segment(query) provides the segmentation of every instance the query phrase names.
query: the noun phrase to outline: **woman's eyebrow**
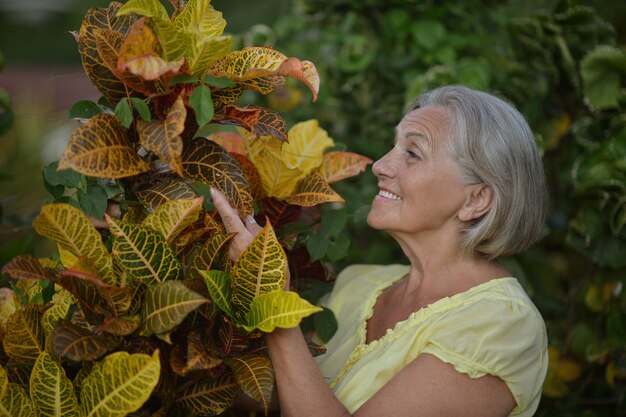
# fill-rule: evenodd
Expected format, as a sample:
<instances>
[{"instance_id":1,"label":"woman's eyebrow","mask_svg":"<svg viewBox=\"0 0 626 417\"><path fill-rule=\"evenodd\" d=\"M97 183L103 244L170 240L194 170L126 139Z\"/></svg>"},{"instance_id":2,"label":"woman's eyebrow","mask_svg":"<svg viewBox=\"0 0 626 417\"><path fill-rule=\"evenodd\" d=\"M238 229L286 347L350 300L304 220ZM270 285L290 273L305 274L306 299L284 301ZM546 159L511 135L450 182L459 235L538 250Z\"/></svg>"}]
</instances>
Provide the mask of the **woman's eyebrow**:
<instances>
[{"instance_id":1,"label":"woman's eyebrow","mask_svg":"<svg viewBox=\"0 0 626 417\"><path fill-rule=\"evenodd\" d=\"M425 141L430 150L431 144L430 138L426 135L420 132L409 131L403 136L407 139L411 139L416 145L420 145L419 144L418 142Z\"/></svg>"}]
</instances>

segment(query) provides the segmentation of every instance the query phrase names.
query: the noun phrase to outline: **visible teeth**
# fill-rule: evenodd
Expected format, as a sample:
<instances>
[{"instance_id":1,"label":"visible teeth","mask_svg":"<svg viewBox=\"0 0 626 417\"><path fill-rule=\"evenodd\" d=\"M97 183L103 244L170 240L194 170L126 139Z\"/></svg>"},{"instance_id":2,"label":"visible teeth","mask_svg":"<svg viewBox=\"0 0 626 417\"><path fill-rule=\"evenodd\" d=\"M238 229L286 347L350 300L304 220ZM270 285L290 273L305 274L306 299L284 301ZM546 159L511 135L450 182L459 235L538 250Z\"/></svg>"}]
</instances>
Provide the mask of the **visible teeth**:
<instances>
[{"instance_id":1,"label":"visible teeth","mask_svg":"<svg viewBox=\"0 0 626 417\"><path fill-rule=\"evenodd\" d=\"M396 200L401 200L401 197L387 191L381 190L380 190L378 194L379 195L386 198Z\"/></svg>"}]
</instances>

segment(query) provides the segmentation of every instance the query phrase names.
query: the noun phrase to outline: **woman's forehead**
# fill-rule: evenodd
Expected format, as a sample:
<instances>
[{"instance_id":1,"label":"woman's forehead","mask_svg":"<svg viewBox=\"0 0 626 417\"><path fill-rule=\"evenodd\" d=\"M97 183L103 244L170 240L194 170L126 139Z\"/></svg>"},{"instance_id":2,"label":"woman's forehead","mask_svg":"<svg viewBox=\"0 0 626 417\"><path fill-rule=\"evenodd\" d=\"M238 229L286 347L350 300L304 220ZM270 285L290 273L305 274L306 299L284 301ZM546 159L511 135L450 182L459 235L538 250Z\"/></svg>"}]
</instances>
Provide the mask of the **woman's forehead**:
<instances>
[{"instance_id":1,"label":"woman's forehead","mask_svg":"<svg viewBox=\"0 0 626 417\"><path fill-rule=\"evenodd\" d=\"M426 106L411 111L404 116L396 128L397 135L401 137L420 135L426 136L430 140L438 140L447 135L450 119L448 110L442 107Z\"/></svg>"}]
</instances>

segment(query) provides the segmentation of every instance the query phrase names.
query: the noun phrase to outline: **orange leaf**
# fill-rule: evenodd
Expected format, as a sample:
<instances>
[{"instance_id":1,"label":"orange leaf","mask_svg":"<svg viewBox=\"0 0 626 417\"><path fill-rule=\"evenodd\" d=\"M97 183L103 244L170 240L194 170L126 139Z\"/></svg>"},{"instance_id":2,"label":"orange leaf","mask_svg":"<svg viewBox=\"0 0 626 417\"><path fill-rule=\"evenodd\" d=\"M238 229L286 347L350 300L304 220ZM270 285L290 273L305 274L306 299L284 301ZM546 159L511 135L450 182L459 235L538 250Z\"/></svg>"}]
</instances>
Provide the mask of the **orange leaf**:
<instances>
[{"instance_id":1,"label":"orange leaf","mask_svg":"<svg viewBox=\"0 0 626 417\"><path fill-rule=\"evenodd\" d=\"M150 169L150 165L137 154L129 142L124 129L113 115L101 113L94 116L75 130L71 136L68 144L59 162L59 169L71 168L76 171L88 176L108 178L121 178L135 175Z\"/></svg>"},{"instance_id":2,"label":"orange leaf","mask_svg":"<svg viewBox=\"0 0 626 417\"><path fill-rule=\"evenodd\" d=\"M332 189L319 173L314 173L304 178L299 184L294 194L286 198L285 201L290 204L298 205L307 207L314 206L321 203L332 202L344 202L345 200Z\"/></svg>"},{"instance_id":3,"label":"orange leaf","mask_svg":"<svg viewBox=\"0 0 626 417\"><path fill-rule=\"evenodd\" d=\"M180 136L185 128L186 110L182 95L179 95L175 102L167 114L166 120L156 120L149 122L139 120L137 124L138 131L142 145L148 150L153 152L161 159L168 164L170 168L180 176L183 176L181 161L182 149L182 139Z\"/></svg>"},{"instance_id":4,"label":"orange leaf","mask_svg":"<svg viewBox=\"0 0 626 417\"><path fill-rule=\"evenodd\" d=\"M322 163L318 171L323 178L330 184L357 175L365 170L367 166L373 162L370 158L355 153L335 151L324 154Z\"/></svg>"},{"instance_id":5,"label":"orange leaf","mask_svg":"<svg viewBox=\"0 0 626 417\"><path fill-rule=\"evenodd\" d=\"M142 18L133 24L128 35L123 42L118 54L117 65L117 72L121 74L128 69L131 73L141 77L145 80L154 80L169 72L174 74L178 72L184 61L184 58L172 62L168 62L161 58L156 51L158 45L158 41L154 33L150 27L145 24L145 18Z\"/></svg>"},{"instance_id":6,"label":"orange leaf","mask_svg":"<svg viewBox=\"0 0 626 417\"><path fill-rule=\"evenodd\" d=\"M244 142L244 138L238 133L232 132L219 132L206 137L209 139L217 143L230 153L237 153L243 155L247 155L247 150Z\"/></svg>"}]
</instances>

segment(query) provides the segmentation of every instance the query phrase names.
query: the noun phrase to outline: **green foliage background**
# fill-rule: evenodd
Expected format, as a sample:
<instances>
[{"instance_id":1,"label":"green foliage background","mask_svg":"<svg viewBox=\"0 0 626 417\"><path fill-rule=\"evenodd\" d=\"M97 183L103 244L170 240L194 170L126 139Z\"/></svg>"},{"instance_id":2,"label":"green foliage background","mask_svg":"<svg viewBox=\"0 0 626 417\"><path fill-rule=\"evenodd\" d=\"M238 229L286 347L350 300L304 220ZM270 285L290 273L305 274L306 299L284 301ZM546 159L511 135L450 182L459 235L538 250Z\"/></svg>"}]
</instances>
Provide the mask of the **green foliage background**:
<instances>
[{"instance_id":1,"label":"green foliage background","mask_svg":"<svg viewBox=\"0 0 626 417\"><path fill-rule=\"evenodd\" d=\"M248 2L228 2L231 10L245 10L249 25L232 27L232 20L218 0L214 5L225 13L230 29L241 34L239 42L259 45L270 44L289 55L314 61L323 81L319 101L312 106L305 90L290 84L277 94L261 99L288 110L293 122L315 117L345 149L379 158L393 142L393 130L408 103L423 89L456 82L493 92L513 102L525 114L542 149L552 204L543 239L527 253L501 261L522 281L547 321L551 350L550 367L538 416L626 416L626 161L626 5L620 2L523 2L404 0L298 0L272 3L278 12L266 19L267 25L256 25ZM309 246L309 251L340 268L354 262L387 263L406 261L392 239L368 229L363 219L376 188L373 176L366 174L337 187L348 202L343 206L326 207L322 221L322 232ZM1 242L0 263L28 248L23 241Z\"/></svg>"}]
</instances>

